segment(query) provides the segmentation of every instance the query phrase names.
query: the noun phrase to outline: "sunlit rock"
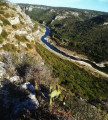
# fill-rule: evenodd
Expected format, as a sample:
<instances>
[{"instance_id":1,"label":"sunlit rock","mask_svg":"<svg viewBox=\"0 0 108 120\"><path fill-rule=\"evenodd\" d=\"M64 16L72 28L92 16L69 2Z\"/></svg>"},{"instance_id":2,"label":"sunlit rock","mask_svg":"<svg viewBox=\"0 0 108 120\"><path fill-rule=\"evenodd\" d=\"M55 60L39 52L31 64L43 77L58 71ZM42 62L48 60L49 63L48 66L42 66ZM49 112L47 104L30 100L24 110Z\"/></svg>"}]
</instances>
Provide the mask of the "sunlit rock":
<instances>
[{"instance_id":1,"label":"sunlit rock","mask_svg":"<svg viewBox=\"0 0 108 120\"><path fill-rule=\"evenodd\" d=\"M19 16L15 16L17 17L8 18L8 21L12 24L10 25L15 25L20 23Z\"/></svg>"},{"instance_id":2,"label":"sunlit rock","mask_svg":"<svg viewBox=\"0 0 108 120\"><path fill-rule=\"evenodd\" d=\"M2 27L0 25L0 35L2 32Z\"/></svg>"},{"instance_id":3,"label":"sunlit rock","mask_svg":"<svg viewBox=\"0 0 108 120\"><path fill-rule=\"evenodd\" d=\"M16 82L20 79L19 76L12 76L14 77L10 77L9 80L12 82Z\"/></svg>"}]
</instances>

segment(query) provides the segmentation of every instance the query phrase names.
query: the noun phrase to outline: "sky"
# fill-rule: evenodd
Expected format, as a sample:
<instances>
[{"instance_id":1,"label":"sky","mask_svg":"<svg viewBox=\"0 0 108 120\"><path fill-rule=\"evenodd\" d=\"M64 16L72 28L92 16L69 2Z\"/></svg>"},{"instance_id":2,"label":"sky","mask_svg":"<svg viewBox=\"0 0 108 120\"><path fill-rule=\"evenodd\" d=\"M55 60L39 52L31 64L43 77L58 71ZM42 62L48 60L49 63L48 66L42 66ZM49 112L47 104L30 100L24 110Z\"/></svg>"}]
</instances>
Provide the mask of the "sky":
<instances>
[{"instance_id":1,"label":"sky","mask_svg":"<svg viewBox=\"0 0 108 120\"><path fill-rule=\"evenodd\" d=\"M92 10L103 11L108 12L108 0L7 0L14 3L26 3L40 5L44 5L58 7L69 7L73 8L88 9Z\"/></svg>"}]
</instances>

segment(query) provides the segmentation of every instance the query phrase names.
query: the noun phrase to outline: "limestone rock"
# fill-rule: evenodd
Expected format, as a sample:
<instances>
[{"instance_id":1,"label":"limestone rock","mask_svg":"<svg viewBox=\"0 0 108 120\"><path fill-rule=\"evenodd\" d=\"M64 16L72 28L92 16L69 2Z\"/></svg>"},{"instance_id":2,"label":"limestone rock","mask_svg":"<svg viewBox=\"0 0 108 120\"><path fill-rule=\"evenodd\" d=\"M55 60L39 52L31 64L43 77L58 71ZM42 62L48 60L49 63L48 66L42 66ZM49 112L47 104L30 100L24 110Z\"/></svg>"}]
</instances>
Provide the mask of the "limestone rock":
<instances>
[{"instance_id":1,"label":"limestone rock","mask_svg":"<svg viewBox=\"0 0 108 120\"><path fill-rule=\"evenodd\" d=\"M19 16L14 17L8 18L8 21L12 24L10 25L15 25L20 23Z\"/></svg>"},{"instance_id":2,"label":"limestone rock","mask_svg":"<svg viewBox=\"0 0 108 120\"><path fill-rule=\"evenodd\" d=\"M20 79L19 76L14 76L8 79L12 82L16 82Z\"/></svg>"},{"instance_id":3,"label":"limestone rock","mask_svg":"<svg viewBox=\"0 0 108 120\"><path fill-rule=\"evenodd\" d=\"M27 35L26 37L30 42L34 40L34 38L32 34Z\"/></svg>"},{"instance_id":4,"label":"limestone rock","mask_svg":"<svg viewBox=\"0 0 108 120\"><path fill-rule=\"evenodd\" d=\"M6 71L3 67L4 67L5 64L2 62L0 62L0 78L4 77L2 76L5 75Z\"/></svg>"},{"instance_id":5,"label":"limestone rock","mask_svg":"<svg viewBox=\"0 0 108 120\"><path fill-rule=\"evenodd\" d=\"M3 23L0 19L0 24L4 24Z\"/></svg>"},{"instance_id":6,"label":"limestone rock","mask_svg":"<svg viewBox=\"0 0 108 120\"><path fill-rule=\"evenodd\" d=\"M0 35L2 32L2 27L0 25Z\"/></svg>"},{"instance_id":7,"label":"limestone rock","mask_svg":"<svg viewBox=\"0 0 108 120\"><path fill-rule=\"evenodd\" d=\"M22 29L20 30L13 31L14 34L20 35L23 34L21 35L26 34L27 34L27 31Z\"/></svg>"},{"instance_id":8,"label":"limestone rock","mask_svg":"<svg viewBox=\"0 0 108 120\"><path fill-rule=\"evenodd\" d=\"M31 94L29 95L28 96L36 106L39 106L39 103L36 97L34 96L36 95Z\"/></svg>"},{"instance_id":9,"label":"limestone rock","mask_svg":"<svg viewBox=\"0 0 108 120\"><path fill-rule=\"evenodd\" d=\"M20 42L20 45L24 46L22 47L27 47L26 43Z\"/></svg>"}]
</instances>

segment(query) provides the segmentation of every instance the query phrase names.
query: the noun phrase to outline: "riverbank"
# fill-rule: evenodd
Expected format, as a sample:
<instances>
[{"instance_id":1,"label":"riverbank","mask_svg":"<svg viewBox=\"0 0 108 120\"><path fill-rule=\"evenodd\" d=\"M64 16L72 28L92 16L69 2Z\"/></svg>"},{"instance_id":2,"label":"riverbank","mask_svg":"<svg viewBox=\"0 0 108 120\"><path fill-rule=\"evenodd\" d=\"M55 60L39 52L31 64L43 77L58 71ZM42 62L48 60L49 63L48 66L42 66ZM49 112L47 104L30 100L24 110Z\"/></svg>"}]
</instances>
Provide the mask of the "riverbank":
<instances>
[{"instance_id":1,"label":"riverbank","mask_svg":"<svg viewBox=\"0 0 108 120\"><path fill-rule=\"evenodd\" d=\"M56 44L57 43L52 40L50 39L52 38L48 37L46 38L47 42L48 42L61 51L62 51L68 55L73 56L79 59L89 60L87 56L80 54L79 54L75 51L71 51ZM108 61L98 63L91 61L99 67L104 68L106 64L107 65L108 65Z\"/></svg>"},{"instance_id":2,"label":"riverbank","mask_svg":"<svg viewBox=\"0 0 108 120\"><path fill-rule=\"evenodd\" d=\"M101 71L95 68L90 64L89 63L88 64L89 60L86 58L81 59L83 58L79 56L74 55L76 56L70 56L69 52L67 55L68 50L67 49L65 53L64 49L61 49L64 51L61 51L62 50L58 48L60 47L55 48L57 47L53 45L48 42L46 41L48 40L46 40L49 33L50 32L48 28L46 28L46 31L44 36L42 36L40 41L38 41L40 44L46 48L51 52L52 52L57 55L63 59L68 60L72 62L78 66L85 69L85 70L90 72L94 75L100 77L108 77L108 74ZM95 65L97 64L93 63L90 61L94 66ZM55 51L60 51L59 53ZM73 59L69 57L71 57L75 58ZM84 62L87 61L88 61L88 62ZM49 46L50 44L50 48ZM54 49L56 50L53 50Z\"/></svg>"}]
</instances>

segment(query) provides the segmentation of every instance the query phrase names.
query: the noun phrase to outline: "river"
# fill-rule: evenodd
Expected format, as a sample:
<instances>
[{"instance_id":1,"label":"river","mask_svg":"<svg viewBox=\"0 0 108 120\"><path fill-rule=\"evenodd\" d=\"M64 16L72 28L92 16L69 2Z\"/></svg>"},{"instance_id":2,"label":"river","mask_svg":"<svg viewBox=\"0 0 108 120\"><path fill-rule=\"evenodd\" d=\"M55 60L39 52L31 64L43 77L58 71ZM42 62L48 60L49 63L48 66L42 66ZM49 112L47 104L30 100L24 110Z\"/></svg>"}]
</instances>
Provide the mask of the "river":
<instances>
[{"instance_id":1,"label":"river","mask_svg":"<svg viewBox=\"0 0 108 120\"><path fill-rule=\"evenodd\" d=\"M51 30L46 27L46 31L44 35L41 37L41 41L45 44L51 49L56 52L68 58L72 59L76 61L82 61L89 64L94 68L102 72L108 73L108 68L106 67L100 67L96 65L96 64L89 60L81 59L83 58L78 58L74 56L71 56L61 51L48 42L47 41L45 38L49 35L50 31Z\"/></svg>"}]
</instances>

